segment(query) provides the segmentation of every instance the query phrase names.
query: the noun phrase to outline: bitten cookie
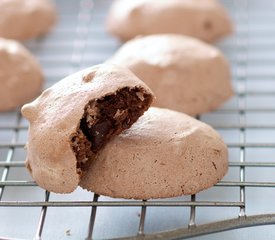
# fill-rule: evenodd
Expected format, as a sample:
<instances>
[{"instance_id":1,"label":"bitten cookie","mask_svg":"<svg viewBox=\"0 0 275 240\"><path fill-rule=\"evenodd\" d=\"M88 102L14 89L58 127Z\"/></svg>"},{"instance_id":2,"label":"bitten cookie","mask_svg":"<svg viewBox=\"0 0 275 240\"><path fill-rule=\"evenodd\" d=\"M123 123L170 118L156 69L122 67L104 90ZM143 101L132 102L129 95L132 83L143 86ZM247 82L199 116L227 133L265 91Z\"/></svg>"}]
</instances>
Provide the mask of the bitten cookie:
<instances>
[{"instance_id":1,"label":"bitten cookie","mask_svg":"<svg viewBox=\"0 0 275 240\"><path fill-rule=\"evenodd\" d=\"M209 126L182 113L166 109L150 108L132 127L110 141L106 146L99 154L96 160L92 162L86 174L82 179L80 184L83 188L100 194L118 198L149 199L154 198L167 198L185 195L194 194L202 190L209 188L219 181L226 174L228 167L228 156L227 147L217 132Z\"/></svg>"},{"instance_id":2,"label":"bitten cookie","mask_svg":"<svg viewBox=\"0 0 275 240\"><path fill-rule=\"evenodd\" d=\"M179 35L167 34L162 35L155 35L137 38L130 41L123 45L113 57L108 62L115 63L128 68L147 84L152 89L156 96L155 106L167 108L193 115L199 114L213 110L217 108L232 96L233 92L231 84L230 67L223 55L218 49L199 40Z\"/></svg>"},{"instance_id":3,"label":"bitten cookie","mask_svg":"<svg viewBox=\"0 0 275 240\"><path fill-rule=\"evenodd\" d=\"M41 96L31 103L22 107L22 114L30 121L29 135L27 147L27 159L26 164L35 181L43 188L56 193L66 193L71 192L78 186L79 180L98 153L111 137L118 134L129 127L147 110L151 103L153 98L152 92L146 85L127 69L121 68L111 65L97 65L67 77L50 88L43 92Z\"/></svg>"},{"instance_id":4,"label":"bitten cookie","mask_svg":"<svg viewBox=\"0 0 275 240\"><path fill-rule=\"evenodd\" d=\"M231 33L233 27L230 19L227 13L220 3L216 0L171 0L167 1L161 0L115 0L109 13L107 21L107 27L108 31L119 38L124 41L131 39L138 35L147 35L169 33L181 34L195 37L208 42L213 42Z\"/></svg>"},{"instance_id":5,"label":"bitten cookie","mask_svg":"<svg viewBox=\"0 0 275 240\"><path fill-rule=\"evenodd\" d=\"M41 68L39 64L32 54L22 45L16 41L4 39L0 38L0 104L0 111L6 111L22 105L36 97L40 94L43 82L43 76Z\"/></svg>"},{"instance_id":6,"label":"bitten cookie","mask_svg":"<svg viewBox=\"0 0 275 240\"><path fill-rule=\"evenodd\" d=\"M37 37L41 35L46 34L52 27L56 23L57 15L55 7L51 0L0 0L0 37L2 37L20 40L24 40Z\"/></svg>"}]
</instances>

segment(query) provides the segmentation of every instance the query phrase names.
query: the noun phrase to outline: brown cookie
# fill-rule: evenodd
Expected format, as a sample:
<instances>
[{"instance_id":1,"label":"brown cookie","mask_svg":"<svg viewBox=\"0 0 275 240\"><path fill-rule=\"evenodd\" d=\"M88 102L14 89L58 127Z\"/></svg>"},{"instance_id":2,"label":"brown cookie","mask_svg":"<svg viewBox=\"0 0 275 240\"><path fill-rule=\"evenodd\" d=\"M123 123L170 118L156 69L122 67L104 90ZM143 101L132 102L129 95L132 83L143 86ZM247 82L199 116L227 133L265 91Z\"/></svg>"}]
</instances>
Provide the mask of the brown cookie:
<instances>
[{"instance_id":1,"label":"brown cookie","mask_svg":"<svg viewBox=\"0 0 275 240\"><path fill-rule=\"evenodd\" d=\"M115 0L111 8L107 21L107 27L108 31L119 38L124 41L131 39L138 35L145 35L169 33L182 34L198 38L208 42L212 42L232 33L232 23L227 13L220 3L216 0L171 0L167 1L145 0Z\"/></svg>"},{"instance_id":2,"label":"brown cookie","mask_svg":"<svg viewBox=\"0 0 275 240\"><path fill-rule=\"evenodd\" d=\"M46 33L50 30L55 23L57 18L56 8L51 0L0 0L0 37L2 37L20 40L24 40L37 37Z\"/></svg>"},{"instance_id":3,"label":"brown cookie","mask_svg":"<svg viewBox=\"0 0 275 240\"><path fill-rule=\"evenodd\" d=\"M209 126L182 113L166 109L154 108L150 108L132 127L118 136L111 140L99 154L96 160L92 162L86 174L81 180L80 185L83 188L97 193L103 195L120 198L148 199L155 198L168 198L183 195L194 194L202 190L209 188L219 181L226 174L228 166L228 156L227 147L217 132Z\"/></svg>"},{"instance_id":4,"label":"brown cookie","mask_svg":"<svg viewBox=\"0 0 275 240\"><path fill-rule=\"evenodd\" d=\"M167 108L186 113L193 116L213 110L217 108L232 96L233 92L231 84L230 67L222 53L218 49L199 40L181 35L167 34L162 35L155 35L136 38L124 44L112 58L108 62L115 63L128 68L147 84L152 89L156 96L155 106Z\"/></svg>"},{"instance_id":5,"label":"brown cookie","mask_svg":"<svg viewBox=\"0 0 275 240\"><path fill-rule=\"evenodd\" d=\"M42 187L50 191L58 193L66 193L71 192L77 187L80 178L85 172L87 168L101 149L111 137L130 127L149 107L153 98L152 93L146 85L127 69L121 68L111 65L97 65L67 77L45 91L36 100L22 107L22 114L30 121L29 136L27 147L27 160L26 164L36 182Z\"/></svg>"},{"instance_id":6,"label":"brown cookie","mask_svg":"<svg viewBox=\"0 0 275 240\"><path fill-rule=\"evenodd\" d=\"M10 110L27 102L38 96L41 92L43 81L43 76L41 68L39 64L32 54L22 45L16 41L4 39L0 38L0 86L0 111L5 111Z\"/></svg>"}]
</instances>

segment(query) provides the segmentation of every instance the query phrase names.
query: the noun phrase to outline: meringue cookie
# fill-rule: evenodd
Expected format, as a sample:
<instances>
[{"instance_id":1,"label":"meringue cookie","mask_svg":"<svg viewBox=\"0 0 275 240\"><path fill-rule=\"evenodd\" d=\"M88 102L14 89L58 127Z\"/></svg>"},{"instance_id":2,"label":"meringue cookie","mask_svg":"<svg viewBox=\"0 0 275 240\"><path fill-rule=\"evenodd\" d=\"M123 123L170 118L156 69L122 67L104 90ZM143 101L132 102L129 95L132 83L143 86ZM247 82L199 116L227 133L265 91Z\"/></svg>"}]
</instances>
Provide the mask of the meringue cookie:
<instances>
[{"instance_id":1,"label":"meringue cookie","mask_svg":"<svg viewBox=\"0 0 275 240\"><path fill-rule=\"evenodd\" d=\"M128 128L147 110L151 103L153 98L152 92L146 85L127 69L121 68L111 65L97 65L69 76L54 85L45 91L36 100L22 107L22 114L30 121L29 134L27 148L27 159L26 164L32 176L39 186L49 191L60 193L68 193L73 191L78 185L80 178L84 175L86 170L106 143L115 135Z\"/></svg>"},{"instance_id":2,"label":"meringue cookie","mask_svg":"<svg viewBox=\"0 0 275 240\"><path fill-rule=\"evenodd\" d=\"M154 108L150 108L131 128L125 131L111 140L99 154L96 160L90 165L86 174L80 182L80 186L90 191L103 195L119 198L138 199L167 198L185 195L194 194L212 186L220 180L226 174L228 167L228 156L227 147L217 132L208 125L186 115L181 113L166 109Z\"/></svg>"},{"instance_id":3,"label":"meringue cookie","mask_svg":"<svg viewBox=\"0 0 275 240\"><path fill-rule=\"evenodd\" d=\"M220 106L233 95L233 91L231 81L230 67L224 56L218 49L199 40L193 38L180 35L170 34L165 34L161 35L155 35L136 38L124 44L107 62L114 63L128 68L134 73L150 87L156 96L155 106L166 108L186 113L193 116L214 110Z\"/></svg>"},{"instance_id":4,"label":"meringue cookie","mask_svg":"<svg viewBox=\"0 0 275 240\"><path fill-rule=\"evenodd\" d=\"M0 0L0 37L15 39L20 40L24 40L34 38L45 34L52 28L55 23L57 19L57 13L54 5L51 0Z\"/></svg>"},{"instance_id":5,"label":"meringue cookie","mask_svg":"<svg viewBox=\"0 0 275 240\"><path fill-rule=\"evenodd\" d=\"M107 26L108 31L120 39L124 41L131 39L138 35L147 35L169 33L181 34L191 36L209 42L215 41L230 34L233 28L231 21L227 13L220 3L216 0L132 0L115 0L108 15Z\"/></svg>"},{"instance_id":6,"label":"meringue cookie","mask_svg":"<svg viewBox=\"0 0 275 240\"><path fill-rule=\"evenodd\" d=\"M32 54L22 45L16 41L4 39L0 38L0 85L1 83L0 92L0 111L6 111L11 110L26 103L27 102L38 96L41 92L44 79L43 74L41 68L39 64Z\"/></svg>"}]
</instances>

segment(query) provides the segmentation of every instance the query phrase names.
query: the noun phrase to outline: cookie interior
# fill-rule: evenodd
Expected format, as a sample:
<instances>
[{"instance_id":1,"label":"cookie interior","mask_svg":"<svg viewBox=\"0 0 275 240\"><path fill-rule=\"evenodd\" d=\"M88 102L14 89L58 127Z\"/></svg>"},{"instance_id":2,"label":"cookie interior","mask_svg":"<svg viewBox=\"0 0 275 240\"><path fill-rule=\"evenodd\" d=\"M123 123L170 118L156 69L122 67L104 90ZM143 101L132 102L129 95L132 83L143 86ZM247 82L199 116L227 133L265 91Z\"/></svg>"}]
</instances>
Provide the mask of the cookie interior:
<instances>
[{"instance_id":1,"label":"cookie interior","mask_svg":"<svg viewBox=\"0 0 275 240\"><path fill-rule=\"evenodd\" d=\"M125 87L113 93L105 96L99 99L92 100L86 105L83 117L80 121L79 127L76 133L71 137L71 146L77 158L77 171L79 174L83 174L102 147L108 142L112 136L117 135L124 130L129 128L149 107L152 101L152 95L148 94L143 88L136 87L132 88Z\"/></svg>"}]
</instances>

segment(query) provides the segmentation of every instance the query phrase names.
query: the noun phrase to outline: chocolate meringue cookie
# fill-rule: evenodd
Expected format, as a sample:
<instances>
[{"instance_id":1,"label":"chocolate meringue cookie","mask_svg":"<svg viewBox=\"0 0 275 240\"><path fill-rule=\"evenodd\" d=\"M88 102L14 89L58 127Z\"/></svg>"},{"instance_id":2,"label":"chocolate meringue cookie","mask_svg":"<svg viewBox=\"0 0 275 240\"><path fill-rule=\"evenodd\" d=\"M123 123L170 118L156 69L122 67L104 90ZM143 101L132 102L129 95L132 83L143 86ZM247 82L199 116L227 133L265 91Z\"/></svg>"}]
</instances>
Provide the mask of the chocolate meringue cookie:
<instances>
[{"instance_id":1,"label":"chocolate meringue cookie","mask_svg":"<svg viewBox=\"0 0 275 240\"><path fill-rule=\"evenodd\" d=\"M111 8L107 21L107 27L108 31L120 39L124 41L131 39L138 35L147 35L169 33L181 34L191 36L209 42L215 41L231 33L233 27L230 19L227 13L220 3L216 0L205 0L201 1L195 0L171 0L167 1L145 0L115 0Z\"/></svg>"},{"instance_id":2,"label":"chocolate meringue cookie","mask_svg":"<svg viewBox=\"0 0 275 240\"><path fill-rule=\"evenodd\" d=\"M41 68L39 64L32 54L22 45L16 41L4 39L0 38L0 86L0 111L5 111L10 110L22 105L36 97L40 94L44 79Z\"/></svg>"},{"instance_id":3,"label":"chocolate meringue cookie","mask_svg":"<svg viewBox=\"0 0 275 240\"><path fill-rule=\"evenodd\" d=\"M107 62L118 64L128 68L142 80L152 89L156 96L155 106L167 108L186 113L192 116L210 111L216 109L233 95L233 91L231 81L230 67L224 56L218 49L199 40L181 35L167 34L155 35L136 38L124 44Z\"/></svg>"},{"instance_id":4,"label":"chocolate meringue cookie","mask_svg":"<svg viewBox=\"0 0 275 240\"><path fill-rule=\"evenodd\" d=\"M15 39L20 40L24 40L37 37L46 34L52 27L55 23L57 18L57 13L54 5L51 0L0 0L0 37Z\"/></svg>"},{"instance_id":5,"label":"chocolate meringue cookie","mask_svg":"<svg viewBox=\"0 0 275 240\"><path fill-rule=\"evenodd\" d=\"M150 108L131 128L125 131L111 140L99 154L96 160L92 162L86 174L80 182L80 186L90 191L103 195L119 198L147 199L156 198L167 198L185 195L194 194L202 190L209 188L219 181L226 174L228 167L228 156L227 147L217 132L209 126L182 113L166 109L154 108Z\"/></svg>"},{"instance_id":6,"label":"chocolate meringue cookie","mask_svg":"<svg viewBox=\"0 0 275 240\"><path fill-rule=\"evenodd\" d=\"M32 176L39 186L49 191L60 193L68 193L73 191L78 185L80 179L101 149L113 136L128 128L147 110L151 103L153 98L151 90L140 80L133 74L129 70L111 65L98 65L73 74L60 81L45 91L36 100L22 107L22 114L30 121L29 136L27 147L27 159L26 164Z\"/></svg>"}]
</instances>

